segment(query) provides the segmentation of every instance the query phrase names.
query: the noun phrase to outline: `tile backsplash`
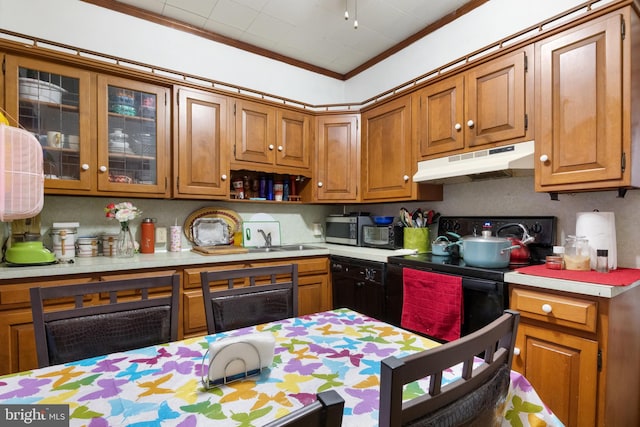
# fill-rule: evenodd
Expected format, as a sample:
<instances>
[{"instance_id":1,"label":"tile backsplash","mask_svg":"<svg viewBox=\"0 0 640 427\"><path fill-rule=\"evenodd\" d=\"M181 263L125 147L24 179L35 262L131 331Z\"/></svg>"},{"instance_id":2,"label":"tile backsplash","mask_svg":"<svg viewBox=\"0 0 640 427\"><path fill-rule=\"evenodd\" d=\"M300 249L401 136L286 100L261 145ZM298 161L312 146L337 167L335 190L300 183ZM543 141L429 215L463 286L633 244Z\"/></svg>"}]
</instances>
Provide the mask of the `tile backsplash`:
<instances>
[{"instance_id":1,"label":"tile backsplash","mask_svg":"<svg viewBox=\"0 0 640 427\"><path fill-rule=\"evenodd\" d=\"M281 224L281 244L320 243L325 238L313 234L314 223L324 223L324 219L328 214L355 211L366 211L372 214L397 216L401 206L411 210L418 207L433 209L447 216L458 215L552 215L558 217L558 243L562 243L565 236L575 232L576 213L596 210L615 212L618 266L640 268L640 229L637 225L636 219L640 208L640 193L636 190L629 190L624 198L619 198L616 191L560 194L558 201L552 201L547 193L535 193L532 176L445 185L443 202L410 202L355 205L316 205L234 202L171 200L59 196L46 196L41 218L45 244L50 244L49 230L53 222L80 221L79 236L86 236L118 231L118 224L104 216L104 208L107 203L130 200L143 211L143 217L155 217L157 227L167 227L176 223L181 226L189 214L195 210L204 207L215 207L233 209L247 222L257 213L268 213ZM133 221L134 234L139 237L140 218ZM190 245L183 235L183 249L189 249ZM4 224L3 235L8 236L8 224Z\"/></svg>"}]
</instances>

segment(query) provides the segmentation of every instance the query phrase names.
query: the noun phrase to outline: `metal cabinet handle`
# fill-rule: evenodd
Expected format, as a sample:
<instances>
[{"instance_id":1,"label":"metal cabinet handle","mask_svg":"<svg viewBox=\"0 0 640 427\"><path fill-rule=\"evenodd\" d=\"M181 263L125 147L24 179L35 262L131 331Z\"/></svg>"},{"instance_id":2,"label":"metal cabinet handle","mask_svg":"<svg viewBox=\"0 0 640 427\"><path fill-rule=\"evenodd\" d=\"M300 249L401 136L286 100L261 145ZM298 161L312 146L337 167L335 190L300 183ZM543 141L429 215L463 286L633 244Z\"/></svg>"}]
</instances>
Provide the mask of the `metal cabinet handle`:
<instances>
[{"instance_id":1,"label":"metal cabinet handle","mask_svg":"<svg viewBox=\"0 0 640 427\"><path fill-rule=\"evenodd\" d=\"M403 178L405 182L408 182L409 181L409 177L408 175L404 175Z\"/></svg>"},{"instance_id":2,"label":"metal cabinet handle","mask_svg":"<svg viewBox=\"0 0 640 427\"><path fill-rule=\"evenodd\" d=\"M460 123L456 123L454 127L456 131L460 131L462 128L462 127Z\"/></svg>"},{"instance_id":3,"label":"metal cabinet handle","mask_svg":"<svg viewBox=\"0 0 640 427\"><path fill-rule=\"evenodd\" d=\"M469 128L473 128L473 127L475 124L473 120L468 120L467 125Z\"/></svg>"},{"instance_id":4,"label":"metal cabinet handle","mask_svg":"<svg viewBox=\"0 0 640 427\"><path fill-rule=\"evenodd\" d=\"M552 312L552 306L549 304L543 304L541 308L543 312L548 314Z\"/></svg>"},{"instance_id":5,"label":"metal cabinet handle","mask_svg":"<svg viewBox=\"0 0 640 427\"><path fill-rule=\"evenodd\" d=\"M275 145L271 144L268 146L269 150L273 150L274 148L274 146Z\"/></svg>"},{"instance_id":6,"label":"metal cabinet handle","mask_svg":"<svg viewBox=\"0 0 640 427\"><path fill-rule=\"evenodd\" d=\"M283 146L278 146L278 151L282 152L283 150Z\"/></svg>"},{"instance_id":7,"label":"metal cabinet handle","mask_svg":"<svg viewBox=\"0 0 640 427\"><path fill-rule=\"evenodd\" d=\"M222 180L225 181L227 180L227 176L226 174L222 174L221 177Z\"/></svg>"},{"instance_id":8,"label":"metal cabinet handle","mask_svg":"<svg viewBox=\"0 0 640 427\"><path fill-rule=\"evenodd\" d=\"M81 169L87 171L85 170L89 170L90 166L88 164L84 163L83 165L82 163Z\"/></svg>"},{"instance_id":9,"label":"metal cabinet handle","mask_svg":"<svg viewBox=\"0 0 640 427\"><path fill-rule=\"evenodd\" d=\"M107 167L103 165L99 167L99 171L104 173L105 172L107 171Z\"/></svg>"},{"instance_id":10,"label":"metal cabinet handle","mask_svg":"<svg viewBox=\"0 0 640 427\"><path fill-rule=\"evenodd\" d=\"M323 183L322 182L318 182L317 186L319 187L323 187Z\"/></svg>"}]
</instances>

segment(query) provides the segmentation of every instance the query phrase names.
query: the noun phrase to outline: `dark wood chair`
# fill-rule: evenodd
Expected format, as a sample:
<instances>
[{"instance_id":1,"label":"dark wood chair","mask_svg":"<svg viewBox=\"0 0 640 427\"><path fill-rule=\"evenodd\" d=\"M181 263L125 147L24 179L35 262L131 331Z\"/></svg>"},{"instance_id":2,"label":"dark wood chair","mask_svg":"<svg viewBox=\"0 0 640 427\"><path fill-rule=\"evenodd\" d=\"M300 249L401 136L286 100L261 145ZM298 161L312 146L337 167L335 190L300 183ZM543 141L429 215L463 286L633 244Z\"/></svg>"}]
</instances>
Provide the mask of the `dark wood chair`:
<instances>
[{"instance_id":1,"label":"dark wood chair","mask_svg":"<svg viewBox=\"0 0 640 427\"><path fill-rule=\"evenodd\" d=\"M506 396L510 382L510 370L519 318L519 312L507 310L501 317L478 331L435 348L401 358L389 357L381 361L381 373L379 423L379 427L420 426L487 426L498 425L501 416L500 407ZM402 402L403 385L426 377L430 379L428 394ZM443 371L463 362L462 377L454 382L442 386ZM483 358L483 363L474 369L473 364L476 354Z\"/></svg>"},{"instance_id":2,"label":"dark wood chair","mask_svg":"<svg viewBox=\"0 0 640 427\"><path fill-rule=\"evenodd\" d=\"M30 288L30 294L38 363L39 367L65 363L106 354L175 341L178 335L178 309L180 278L178 274L93 282L83 284ZM73 300L71 308L69 300Z\"/></svg>"},{"instance_id":3,"label":"dark wood chair","mask_svg":"<svg viewBox=\"0 0 640 427\"><path fill-rule=\"evenodd\" d=\"M327 391L318 393L316 401L297 410L290 413L285 416L265 425L265 427L340 427L342 423L344 404L344 399L334 390Z\"/></svg>"},{"instance_id":4,"label":"dark wood chair","mask_svg":"<svg viewBox=\"0 0 640 427\"><path fill-rule=\"evenodd\" d=\"M297 316L298 312L298 273L297 264L216 271L206 271L201 273L201 279L208 332L211 334ZM217 291L211 289L211 283L226 280L228 289ZM234 282L238 279L249 280L248 286L234 287ZM282 274L287 278L282 280Z\"/></svg>"}]
</instances>

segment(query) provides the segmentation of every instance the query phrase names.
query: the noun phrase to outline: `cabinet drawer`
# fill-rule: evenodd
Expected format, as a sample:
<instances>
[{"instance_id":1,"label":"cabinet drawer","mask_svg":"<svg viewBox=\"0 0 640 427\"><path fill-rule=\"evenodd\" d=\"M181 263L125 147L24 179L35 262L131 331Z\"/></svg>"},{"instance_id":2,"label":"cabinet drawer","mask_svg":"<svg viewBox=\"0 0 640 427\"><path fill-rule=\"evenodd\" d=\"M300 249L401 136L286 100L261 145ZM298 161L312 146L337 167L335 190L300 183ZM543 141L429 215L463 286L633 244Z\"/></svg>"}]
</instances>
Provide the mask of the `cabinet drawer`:
<instances>
[{"instance_id":1,"label":"cabinet drawer","mask_svg":"<svg viewBox=\"0 0 640 427\"><path fill-rule=\"evenodd\" d=\"M94 281L94 278L90 277L83 278L70 278L40 282L38 281L27 283L8 285L0 285L0 307L2 306L16 304L30 304L30 293L29 289L32 287L43 287L76 284L82 284ZM60 300L65 301L66 299Z\"/></svg>"},{"instance_id":2,"label":"cabinet drawer","mask_svg":"<svg viewBox=\"0 0 640 427\"><path fill-rule=\"evenodd\" d=\"M200 275L202 271L214 271L243 268L247 268L290 264L295 263L298 265L298 277L309 275L328 274L329 268L328 257L311 257L309 258L285 258L274 261L250 260L242 263L230 264L221 264L207 267L193 268L185 269L183 279L183 289L192 289L201 288ZM238 279L236 283L242 283L242 279Z\"/></svg>"},{"instance_id":3,"label":"cabinet drawer","mask_svg":"<svg viewBox=\"0 0 640 427\"><path fill-rule=\"evenodd\" d=\"M325 274L329 272L329 266L328 257L312 257L314 258L281 259L276 261L258 262L251 263L255 267L263 266L284 265L294 263L298 264L298 276Z\"/></svg>"},{"instance_id":4,"label":"cabinet drawer","mask_svg":"<svg viewBox=\"0 0 640 427\"><path fill-rule=\"evenodd\" d=\"M590 300L580 298L518 288L513 288L511 294L511 308L520 312L522 316L558 325L591 332L596 332L597 306L597 302Z\"/></svg>"}]
</instances>

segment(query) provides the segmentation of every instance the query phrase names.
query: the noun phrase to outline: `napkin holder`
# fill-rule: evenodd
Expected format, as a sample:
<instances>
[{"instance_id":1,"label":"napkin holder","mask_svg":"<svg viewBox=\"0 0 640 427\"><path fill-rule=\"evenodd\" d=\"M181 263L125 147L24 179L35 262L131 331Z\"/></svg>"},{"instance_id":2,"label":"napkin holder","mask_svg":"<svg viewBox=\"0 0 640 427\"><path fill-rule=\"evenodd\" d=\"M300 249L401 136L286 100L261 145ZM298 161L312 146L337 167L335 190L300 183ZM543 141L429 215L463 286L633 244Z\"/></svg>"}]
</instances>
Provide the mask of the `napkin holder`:
<instances>
[{"instance_id":1,"label":"napkin holder","mask_svg":"<svg viewBox=\"0 0 640 427\"><path fill-rule=\"evenodd\" d=\"M205 359L208 354L209 360L207 377L203 373L202 380L204 387L208 389L252 376L261 374L262 370L269 367L273 362L275 339L271 334L256 333L247 335L228 337L212 342L203 357L203 366L206 366Z\"/></svg>"}]
</instances>

